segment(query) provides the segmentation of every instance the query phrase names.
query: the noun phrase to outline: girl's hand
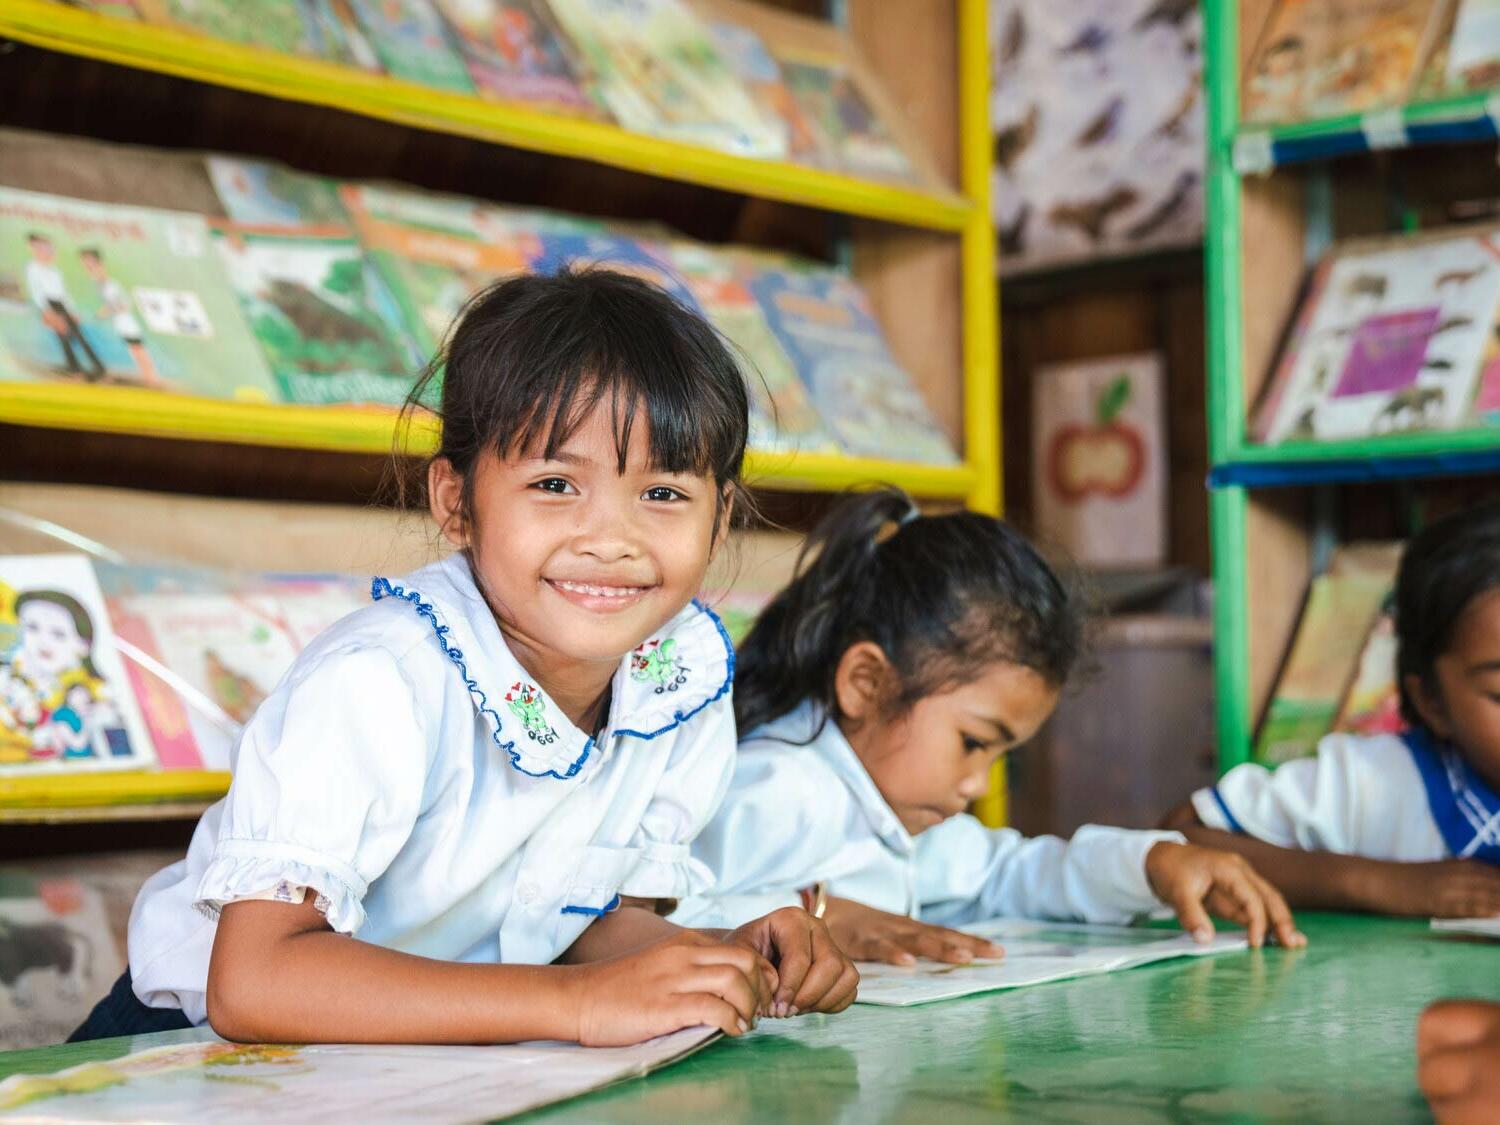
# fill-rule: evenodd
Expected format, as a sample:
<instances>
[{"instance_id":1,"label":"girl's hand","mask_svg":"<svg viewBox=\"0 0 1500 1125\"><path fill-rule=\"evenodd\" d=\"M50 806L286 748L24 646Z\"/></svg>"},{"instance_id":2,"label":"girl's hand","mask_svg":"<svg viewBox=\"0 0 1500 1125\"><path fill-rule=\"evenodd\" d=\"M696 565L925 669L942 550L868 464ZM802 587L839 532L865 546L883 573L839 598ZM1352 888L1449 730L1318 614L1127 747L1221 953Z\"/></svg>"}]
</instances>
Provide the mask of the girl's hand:
<instances>
[{"instance_id":1,"label":"girl's hand","mask_svg":"<svg viewBox=\"0 0 1500 1125\"><path fill-rule=\"evenodd\" d=\"M1005 954L1002 947L979 937L873 908L852 900L831 898L828 903L825 919L833 939L846 954L855 960L880 961L897 965L911 965L918 957L954 964L968 963L978 958L1000 958Z\"/></svg>"},{"instance_id":2,"label":"girl's hand","mask_svg":"<svg viewBox=\"0 0 1500 1125\"><path fill-rule=\"evenodd\" d=\"M1290 910L1282 895L1256 872L1247 860L1237 854L1196 845L1161 842L1149 849L1144 867L1153 893L1173 907L1182 926L1198 941L1207 942L1215 934L1209 912L1247 927L1249 944L1256 949L1264 944L1268 929L1284 948L1304 948L1307 939L1296 928Z\"/></svg>"},{"instance_id":3,"label":"girl's hand","mask_svg":"<svg viewBox=\"0 0 1500 1125\"><path fill-rule=\"evenodd\" d=\"M1500 1005L1480 1001L1452 1000L1435 1003L1422 1014L1417 1033L1418 1081L1439 1125L1468 1125L1494 1121L1500 1105Z\"/></svg>"},{"instance_id":4,"label":"girl's hand","mask_svg":"<svg viewBox=\"0 0 1500 1125\"><path fill-rule=\"evenodd\" d=\"M1421 863L1386 863L1375 869L1375 880L1381 885L1370 888L1369 897L1375 908L1399 915L1454 918L1490 917L1500 915L1500 868L1480 860L1456 859Z\"/></svg>"},{"instance_id":5,"label":"girl's hand","mask_svg":"<svg viewBox=\"0 0 1500 1125\"><path fill-rule=\"evenodd\" d=\"M627 1046L688 1027L712 1026L733 1037L750 1030L758 1014L767 1009L777 976L771 965L754 950L713 939L691 930L681 930L669 938L623 956L578 966L573 999L577 1013L577 1042L587 1046Z\"/></svg>"},{"instance_id":6,"label":"girl's hand","mask_svg":"<svg viewBox=\"0 0 1500 1125\"><path fill-rule=\"evenodd\" d=\"M788 907L776 911L730 932L724 939L753 951L775 965L777 982L765 1014L781 1017L815 1011L836 1012L847 1008L855 998L859 979L857 970L832 939L826 925L800 908Z\"/></svg>"}]
</instances>

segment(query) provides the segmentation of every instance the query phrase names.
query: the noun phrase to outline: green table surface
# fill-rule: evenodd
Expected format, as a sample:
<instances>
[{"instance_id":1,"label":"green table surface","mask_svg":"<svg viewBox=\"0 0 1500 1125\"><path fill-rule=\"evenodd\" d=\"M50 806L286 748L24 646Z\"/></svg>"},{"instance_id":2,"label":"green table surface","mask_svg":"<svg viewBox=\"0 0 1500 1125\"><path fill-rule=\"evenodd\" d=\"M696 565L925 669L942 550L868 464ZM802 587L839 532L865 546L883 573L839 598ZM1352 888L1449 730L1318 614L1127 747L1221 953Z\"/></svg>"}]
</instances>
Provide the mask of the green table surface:
<instances>
[{"instance_id":1,"label":"green table surface","mask_svg":"<svg viewBox=\"0 0 1500 1125\"><path fill-rule=\"evenodd\" d=\"M1432 932L1426 923L1314 914L1299 919L1312 944L1306 951L1269 950L1171 962L1107 975L903 1009L857 1006L840 1015L769 1021L739 1041L724 1040L659 1073L527 1115L525 1122L808 1121L965 1123L970 1121L1085 1122L1381 1122L1429 1119L1414 1080L1414 1027L1420 1009L1435 998L1464 995L1500 999L1500 945ZM0 1054L0 1074L44 1072L206 1033L183 1032Z\"/></svg>"}]
</instances>

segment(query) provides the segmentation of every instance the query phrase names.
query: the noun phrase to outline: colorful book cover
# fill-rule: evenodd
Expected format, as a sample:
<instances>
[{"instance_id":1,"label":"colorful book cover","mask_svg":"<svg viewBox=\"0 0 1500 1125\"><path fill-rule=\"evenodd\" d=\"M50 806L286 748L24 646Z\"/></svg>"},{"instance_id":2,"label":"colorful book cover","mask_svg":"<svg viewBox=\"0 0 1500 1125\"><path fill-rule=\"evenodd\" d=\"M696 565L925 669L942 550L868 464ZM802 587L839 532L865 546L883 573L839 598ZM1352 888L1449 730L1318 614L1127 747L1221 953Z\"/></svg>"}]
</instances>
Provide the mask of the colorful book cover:
<instances>
[{"instance_id":1,"label":"colorful book cover","mask_svg":"<svg viewBox=\"0 0 1500 1125\"><path fill-rule=\"evenodd\" d=\"M359 244L340 229L247 227L225 224L214 227L215 241L231 284L287 402L309 404L361 403L398 406L403 403L426 356L409 339L389 290L364 260Z\"/></svg>"},{"instance_id":2,"label":"colorful book cover","mask_svg":"<svg viewBox=\"0 0 1500 1125\"><path fill-rule=\"evenodd\" d=\"M841 59L828 55L782 53L779 58L783 80L804 117L819 132L818 149L831 154L833 165L850 174L882 178L910 179L914 174L911 163L859 86L856 79Z\"/></svg>"},{"instance_id":3,"label":"colorful book cover","mask_svg":"<svg viewBox=\"0 0 1500 1125\"><path fill-rule=\"evenodd\" d=\"M1491 88L1500 84L1500 3L1495 0L1459 0L1446 52L1444 93L1454 93Z\"/></svg>"},{"instance_id":4,"label":"colorful book cover","mask_svg":"<svg viewBox=\"0 0 1500 1125\"><path fill-rule=\"evenodd\" d=\"M1401 103L1416 80L1430 29L1439 8L1438 0L1280 0L1261 34L1245 79L1242 101L1242 119L1251 125L1317 119L1378 109Z\"/></svg>"},{"instance_id":5,"label":"colorful book cover","mask_svg":"<svg viewBox=\"0 0 1500 1125\"><path fill-rule=\"evenodd\" d=\"M1318 741L1332 729L1370 631L1393 585L1401 549L1400 543L1350 544L1336 550L1326 571L1312 579L1294 638L1257 736L1254 758L1271 766L1314 753Z\"/></svg>"},{"instance_id":6,"label":"colorful book cover","mask_svg":"<svg viewBox=\"0 0 1500 1125\"><path fill-rule=\"evenodd\" d=\"M1397 644L1393 614L1388 605L1379 615L1370 630L1359 657L1355 675L1341 705L1334 729L1362 735L1397 733L1405 729L1406 724L1401 714L1396 667Z\"/></svg>"},{"instance_id":7,"label":"colorful book cover","mask_svg":"<svg viewBox=\"0 0 1500 1125\"><path fill-rule=\"evenodd\" d=\"M1320 266L1258 417L1256 432L1272 443L1288 440L1339 440L1418 430L1447 429L1462 425L1469 416L1500 307L1500 228L1491 226L1426 235L1367 240L1337 246Z\"/></svg>"},{"instance_id":8,"label":"colorful book cover","mask_svg":"<svg viewBox=\"0 0 1500 1125\"><path fill-rule=\"evenodd\" d=\"M707 28L681 0L550 0L553 12L592 74L594 91L622 126L634 131L749 156L776 159L786 156L785 130L779 121L766 117L718 51Z\"/></svg>"},{"instance_id":9,"label":"colorful book cover","mask_svg":"<svg viewBox=\"0 0 1500 1125\"><path fill-rule=\"evenodd\" d=\"M830 271L763 270L748 283L776 337L797 368L823 421L852 455L890 460L953 465L957 460L951 444L906 373L892 355L863 291L849 277Z\"/></svg>"},{"instance_id":10,"label":"colorful book cover","mask_svg":"<svg viewBox=\"0 0 1500 1125\"><path fill-rule=\"evenodd\" d=\"M476 292L500 278L525 272L541 252L540 234L524 225L523 213L506 211L477 201L366 185L345 185L343 199L368 256L380 272L403 311L408 327L428 356L435 353L464 304ZM537 226L547 222L539 215Z\"/></svg>"},{"instance_id":11,"label":"colorful book cover","mask_svg":"<svg viewBox=\"0 0 1500 1125\"><path fill-rule=\"evenodd\" d=\"M134 659L127 649L127 672L164 768L229 769L229 755L239 731L303 649L319 633L366 602L354 582L341 579L308 579L295 582L263 582L238 591L153 593L115 597L109 601L117 633L147 659Z\"/></svg>"},{"instance_id":12,"label":"colorful book cover","mask_svg":"<svg viewBox=\"0 0 1500 1125\"><path fill-rule=\"evenodd\" d=\"M545 0L431 0L456 35L458 47L473 80L482 93L501 99L540 103L575 113L594 114L597 109L585 90L573 54L554 23Z\"/></svg>"},{"instance_id":13,"label":"colorful book cover","mask_svg":"<svg viewBox=\"0 0 1500 1125\"><path fill-rule=\"evenodd\" d=\"M212 397L272 401L277 391L213 250L206 220L200 215L80 201L0 187L0 340L19 380L130 384Z\"/></svg>"},{"instance_id":14,"label":"colorful book cover","mask_svg":"<svg viewBox=\"0 0 1500 1125\"><path fill-rule=\"evenodd\" d=\"M784 80L780 65L761 38L751 28L717 19L708 25L715 45L734 73L752 95L767 121L781 123L788 160L823 167L831 162L832 154L826 149L826 140L804 112Z\"/></svg>"},{"instance_id":15,"label":"colorful book cover","mask_svg":"<svg viewBox=\"0 0 1500 1125\"><path fill-rule=\"evenodd\" d=\"M792 363L772 332L745 278L760 268L743 257L695 243L677 242L670 246L671 259L713 324L737 350L746 375L750 401L750 447L761 451L836 453L839 447L824 425Z\"/></svg>"},{"instance_id":16,"label":"colorful book cover","mask_svg":"<svg viewBox=\"0 0 1500 1125\"><path fill-rule=\"evenodd\" d=\"M385 70L396 77L439 89L472 94L475 88L464 61L451 39L447 26L428 0L349 0L363 30Z\"/></svg>"},{"instance_id":17,"label":"colorful book cover","mask_svg":"<svg viewBox=\"0 0 1500 1125\"><path fill-rule=\"evenodd\" d=\"M297 171L279 163L219 155L206 157L206 167L225 214L235 223L271 225L347 225L349 220L340 203L338 185L330 179Z\"/></svg>"},{"instance_id":18,"label":"colorful book cover","mask_svg":"<svg viewBox=\"0 0 1500 1125\"><path fill-rule=\"evenodd\" d=\"M0 1050L13 1050L61 1043L80 1025L124 968L111 931L102 894L71 877L38 878L18 870L0 870L0 950L4 950L3 970L0 974Z\"/></svg>"},{"instance_id":19,"label":"colorful book cover","mask_svg":"<svg viewBox=\"0 0 1500 1125\"><path fill-rule=\"evenodd\" d=\"M151 0L153 9L168 22L217 39L287 54L338 62L378 71L379 60L355 19L349 5L338 0Z\"/></svg>"},{"instance_id":20,"label":"colorful book cover","mask_svg":"<svg viewBox=\"0 0 1500 1125\"><path fill-rule=\"evenodd\" d=\"M1033 488L1038 530L1080 564L1102 568L1160 566L1166 554L1166 454L1162 357L1152 353L1042 367L1033 378Z\"/></svg>"},{"instance_id":21,"label":"colorful book cover","mask_svg":"<svg viewBox=\"0 0 1500 1125\"><path fill-rule=\"evenodd\" d=\"M707 315L686 282L675 269L665 251L657 251L647 244L618 234L577 232L546 232L541 235L539 253L530 265L534 273L546 275L568 268L600 267L637 277L663 289L685 306L701 316Z\"/></svg>"},{"instance_id":22,"label":"colorful book cover","mask_svg":"<svg viewBox=\"0 0 1500 1125\"><path fill-rule=\"evenodd\" d=\"M0 776L23 776L47 773L77 773L151 767L155 754L116 649L103 595L87 557L79 555L0 556Z\"/></svg>"}]
</instances>

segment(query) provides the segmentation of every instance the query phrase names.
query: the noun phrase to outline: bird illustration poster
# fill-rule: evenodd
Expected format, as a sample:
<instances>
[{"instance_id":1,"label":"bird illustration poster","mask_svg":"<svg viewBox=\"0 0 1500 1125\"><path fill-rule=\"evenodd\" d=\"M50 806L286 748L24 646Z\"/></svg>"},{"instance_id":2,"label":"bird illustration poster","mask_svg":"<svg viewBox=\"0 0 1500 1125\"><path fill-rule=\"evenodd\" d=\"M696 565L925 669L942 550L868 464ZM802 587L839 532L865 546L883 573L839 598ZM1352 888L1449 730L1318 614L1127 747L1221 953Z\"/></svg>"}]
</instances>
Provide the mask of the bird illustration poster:
<instances>
[{"instance_id":1,"label":"bird illustration poster","mask_svg":"<svg viewBox=\"0 0 1500 1125\"><path fill-rule=\"evenodd\" d=\"M102 591L88 559L81 555L0 555L0 777L148 768L156 757L117 653Z\"/></svg>"},{"instance_id":2,"label":"bird illustration poster","mask_svg":"<svg viewBox=\"0 0 1500 1125\"><path fill-rule=\"evenodd\" d=\"M1064 5L1041 0L995 0L991 28L994 205L1002 271L1010 273L1197 243L1202 237L1204 120L1201 92L1201 18L1196 0L1082 0Z\"/></svg>"},{"instance_id":3,"label":"bird illustration poster","mask_svg":"<svg viewBox=\"0 0 1500 1125\"><path fill-rule=\"evenodd\" d=\"M1319 265L1256 416L1252 437L1272 444L1290 440L1340 440L1417 430L1456 428L1468 422L1500 306L1500 228L1494 225L1431 234L1356 240L1336 245Z\"/></svg>"},{"instance_id":4,"label":"bird illustration poster","mask_svg":"<svg viewBox=\"0 0 1500 1125\"><path fill-rule=\"evenodd\" d=\"M358 242L342 229L254 227L224 223L214 226L215 241L230 281L286 402L310 404L359 403L400 406L426 358L407 334L393 295L365 260Z\"/></svg>"},{"instance_id":5,"label":"bird illustration poster","mask_svg":"<svg viewBox=\"0 0 1500 1125\"><path fill-rule=\"evenodd\" d=\"M129 385L244 401L271 401L277 397L276 387L213 250L208 225L201 215L83 201L0 187L0 347L9 355L8 376L18 381Z\"/></svg>"},{"instance_id":6,"label":"bird illustration poster","mask_svg":"<svg viewBox=\"0 0 1500 1125\"><path fill-rule=\"evenodd\" d=\"M1164 368L1160 354L1143 353L1040 368L1033 378L1033 490L1038 529L1046 540L1063 548L1078 563L1096 568L1158 566L1166 555L1166 444L1164 436Z\"/></svg>"}]
</instances>

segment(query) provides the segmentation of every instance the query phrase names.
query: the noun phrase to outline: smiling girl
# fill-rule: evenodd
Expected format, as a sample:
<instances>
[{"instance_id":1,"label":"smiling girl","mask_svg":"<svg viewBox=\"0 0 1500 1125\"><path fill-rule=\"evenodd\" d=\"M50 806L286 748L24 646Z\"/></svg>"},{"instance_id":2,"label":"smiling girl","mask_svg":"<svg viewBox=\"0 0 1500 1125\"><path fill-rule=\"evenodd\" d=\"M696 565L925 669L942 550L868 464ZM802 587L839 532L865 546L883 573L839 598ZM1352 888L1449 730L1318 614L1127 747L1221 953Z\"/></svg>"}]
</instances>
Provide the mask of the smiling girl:
<instances>
[{"instance_id":1,"label":"smiling girl","mask_svg":"<svg viewBox=\"0 0 1500 1125\"><path fill-rule=\"evenodd\" d=\"M739 1035L762 1013L840 1009L852 1001L857 977L821 925L799 910L782 910L723 934L682 930L661 918L671 901L706 890L713 877L688 847L723 795L734 762L733 652L717 617L692 599L732 520L748 424L743 376L712 329L655 287L603 271L508 280L476 297L454 332L443 363L441 446L428 471L430 511L455 553L401 581L373 580L374 602L314 640L250 721L234 752L231 792L202 818L186 858L148 881L131 916L129 972L74 1038L207 1023L226 1038L271 1041L493 1042L540 1038L622 1045L698 1024ZM644 653L669 653L672 675L642 674Z\"/></svg>"}]
</instances>

